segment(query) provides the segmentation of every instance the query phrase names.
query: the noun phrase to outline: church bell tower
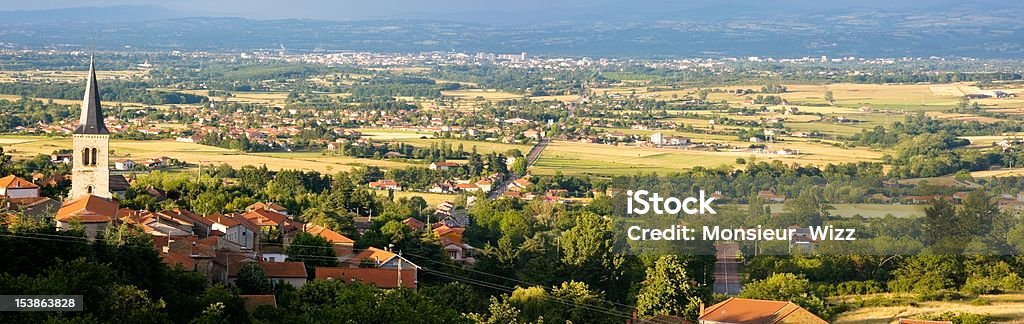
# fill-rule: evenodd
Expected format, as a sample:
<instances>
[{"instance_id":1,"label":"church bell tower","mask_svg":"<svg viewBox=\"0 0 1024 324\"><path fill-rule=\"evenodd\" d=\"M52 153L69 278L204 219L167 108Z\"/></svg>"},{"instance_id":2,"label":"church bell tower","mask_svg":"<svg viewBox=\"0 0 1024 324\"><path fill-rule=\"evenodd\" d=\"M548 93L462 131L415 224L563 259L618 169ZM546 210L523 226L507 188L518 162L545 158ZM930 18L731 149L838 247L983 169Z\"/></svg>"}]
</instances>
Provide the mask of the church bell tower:
<instances>
[{"instance_id":1,"label":"church bell tower","mask_svg":"<svg viewBox=\"0 0 1024 324\"><path fill-rule=\"evenodd\" d=\"M79 125L73 132L73 148L72 187L67 199L72 200L88 195L93 195L105 198L112 198L109 183L110 172L109 167L109 132L105 125L97 84L94 58L90 58L90 67L80 116Z\"/></svg>"}]
</instances>

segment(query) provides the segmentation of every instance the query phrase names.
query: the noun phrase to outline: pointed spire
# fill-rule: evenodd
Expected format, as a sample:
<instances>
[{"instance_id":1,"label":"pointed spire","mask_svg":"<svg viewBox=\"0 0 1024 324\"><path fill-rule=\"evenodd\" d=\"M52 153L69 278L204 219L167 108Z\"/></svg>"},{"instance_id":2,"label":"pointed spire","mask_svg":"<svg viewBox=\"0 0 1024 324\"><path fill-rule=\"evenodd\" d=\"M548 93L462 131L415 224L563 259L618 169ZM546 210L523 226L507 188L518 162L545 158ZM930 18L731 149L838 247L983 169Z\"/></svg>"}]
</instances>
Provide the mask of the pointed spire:
<instances>
[{"instance_id":1,"label":"pointed spire","mask_svg":"<svg viewBox=\"0 0 1024 324\"><path fill-rule=\"evenodd\" d=\"M94 58L94 53L90 57L90 68L85 91L79 125L74 132L74 134L110 134L104 123L99 92L97 85Z\"/></svg>"}]
</instances>

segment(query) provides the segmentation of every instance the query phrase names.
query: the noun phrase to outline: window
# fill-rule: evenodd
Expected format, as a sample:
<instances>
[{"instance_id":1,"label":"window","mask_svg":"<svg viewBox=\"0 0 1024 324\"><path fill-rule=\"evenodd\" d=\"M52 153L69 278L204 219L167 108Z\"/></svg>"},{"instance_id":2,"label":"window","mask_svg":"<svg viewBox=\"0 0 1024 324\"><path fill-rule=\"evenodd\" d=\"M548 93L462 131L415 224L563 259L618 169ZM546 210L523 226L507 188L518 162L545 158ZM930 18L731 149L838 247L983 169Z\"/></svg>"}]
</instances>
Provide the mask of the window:
<instances>
[{"instance_id":1,"label":"window","mask_svg":"<svg viewBox=\"0 0 1024 324\"><path fill-rule=\"evenodd\" d=\"M93 192L93 186L87 186L86 188L87 194L92 194Z\"/></svg>"},{"instance_id":2,"label":"window","mask_svg":"<svg viewBox=\"0 0 1024 324\"><path fill-rule=\"evenodd\" d=\"M89 152L90 152L88 148L86 148L82 150L81 165L86 166L89 164Z\"/></svg>"},{"instance_id":3,"label":"window","mask_svg":"<svg viewBox=\"0 0 1024 324\"><path fill-rule=\"evenodd\" d=\"M96 148L92 148L91 151L91 166L96 166L97 164L97 150Z\"/></svg>"}]
</instances>

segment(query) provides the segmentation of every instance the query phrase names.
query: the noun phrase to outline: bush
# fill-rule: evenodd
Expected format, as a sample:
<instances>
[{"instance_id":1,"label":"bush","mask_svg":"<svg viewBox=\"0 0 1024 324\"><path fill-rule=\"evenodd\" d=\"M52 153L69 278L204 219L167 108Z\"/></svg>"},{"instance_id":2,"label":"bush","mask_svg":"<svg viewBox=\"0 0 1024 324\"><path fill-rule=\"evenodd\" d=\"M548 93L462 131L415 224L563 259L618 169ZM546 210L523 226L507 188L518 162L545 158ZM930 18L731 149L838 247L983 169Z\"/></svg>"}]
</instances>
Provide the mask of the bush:
<instances>
[{"instance_id":1,"label":"bush","mask_svg":"<svg viewBox=\"0 0 1024 324\"><path fill-rule=\"evenodd\" d=\"M986 324L992 322L991 318L987 315L962 312L943 312L943 313L926 316L922 319L937 321L952 321L953 324Z\"/></svg>"},{"instance_id":2,"label":"bush","mask_svg":"<svg viewBox=\"0 0 1024 324\"><path fill-rule=\"evenodd\" d=\"M835 286L834 290L830 292L832 296L841 295L861 295L881 293L886 291L878 281L870 280L865 281L849 281L843 282Z\"/></svg>"},{"instance_id":3,"label":"bush","mask_svg":"<svg viewBox=\"0 0 1024 324\"><path fill-rule=\"evenodd\" d=\"M920 293L917 297L917 301L921 302L928 301L948 301L961 300L965 299L965 296L959 292L955 290L946 289L942 289L931 292Z\"/></svg>"}]
</instances>

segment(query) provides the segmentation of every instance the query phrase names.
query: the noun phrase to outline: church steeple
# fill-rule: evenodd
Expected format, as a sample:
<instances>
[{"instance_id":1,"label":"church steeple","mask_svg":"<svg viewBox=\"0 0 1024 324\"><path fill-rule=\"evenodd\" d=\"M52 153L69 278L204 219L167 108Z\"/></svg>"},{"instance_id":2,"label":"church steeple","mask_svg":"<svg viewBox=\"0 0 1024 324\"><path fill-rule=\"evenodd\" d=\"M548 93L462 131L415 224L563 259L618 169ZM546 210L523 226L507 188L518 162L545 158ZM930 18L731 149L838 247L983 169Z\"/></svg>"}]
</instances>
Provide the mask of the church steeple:
<instances>
[{"instance_id":1,"label":"church steeple","mask_svg":"<svg viewBox=\"0 0 1024 324\"><path fill-rule=\"evenodd\" d=\"M80 119L78 128L75 129L74 134L110 134L104 123L99 92L97 84L94 60L94 55L90 57L90 68L85 91Z\"/></svg>"}]
</instances>

